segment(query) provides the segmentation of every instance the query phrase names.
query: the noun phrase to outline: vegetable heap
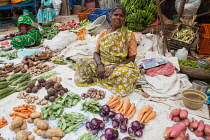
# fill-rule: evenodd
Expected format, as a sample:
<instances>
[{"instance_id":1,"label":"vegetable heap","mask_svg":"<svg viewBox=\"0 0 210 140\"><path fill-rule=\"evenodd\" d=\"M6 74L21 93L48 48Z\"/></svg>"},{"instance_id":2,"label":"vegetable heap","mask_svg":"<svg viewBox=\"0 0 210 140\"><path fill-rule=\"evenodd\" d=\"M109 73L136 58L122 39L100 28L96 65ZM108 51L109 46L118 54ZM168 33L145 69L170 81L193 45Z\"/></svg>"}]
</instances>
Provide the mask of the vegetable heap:
<instances>
[{"instance_id":1,"label":"vegetable heap","mask_svg":"<svg viewBox=\"0 0 210 140\"><path fill-rule=\"evenodd\" d=\"M47 38L49 40L53 38L55 36L61 31L56 29L58 28L57 27L53 25L54 26L48 27L44 27L43 29L44 31L43 38Z\"/></svg>"},{"instance_id":2,"label":"vegetable heap","mask_svg":"<svg viewBox=\"0 0 210 140\"><path fill-rule=\"evenodd\" d=\"M76 139L77 140L98 140L93 138L95 137L89 132L87 133L85 133Z\"/></svg>"},{"instance_id":3,"label":"vegetable heap","mask_svg":"<svg viewBox=\"0 0 210 140\"><path fill-rule=\"evenodd\" d=\"M14 107L13 109L15 112L8 114L11 116L13 116L13 119L17 117L21 117L21 118L25 119L29 118L31 113L35 112L36 108L36 105L33 105L23 104L17 107Z\"/></svg>"},{"instance_id":4,"label":"vegetable heap","mask_svg":"<svg viewBox=\"0 0 210 140\"><path fill-rule=\"evenodd\" d=\"M75 106L81 99L81 97L77 94L70 92L72 93L67 93L62 96L60 96L56 99L54 103L57 104L59 104L65 107L70 107L68 108Z\"/></svg>"},{"instance_id":5,"label":"vegetable heap","mask_svg":"<svg viewBox=\"0 0 210 140\"><path fill-rule=\"evenodd\" d=\"M73 112L69 113L66 113L62 116L61 117L58 121L58 127L60 127L64 132L65 133L70 133L71 131L75 131L78 126L84 123L85 119L87 119L84 115L84 114Z\"/></svg>"},{"instance_id":6,"label":"vegetable heap","mask_svg":"<svg viewBox=\"0 0 210 140\"><path fill-rule=\"evenodd\" d=\"M56 26L58 30L62 30L75 29L79 27L80 26L80 22L77 22L73 20L72 21L58 25L56 25Z\"/></svg>"},{"instance_id":7,"label":"vegetable heap","mask_svg":"<svg viewBox=\"0 0 210 140\"><path fill-rule=\"evenodd\" d=\"M88 112L87 111L92 113L95 114L99 114L101 110L101 106L99 102L97 101L99 100L90 99L88 100L83 103L82 104L82 109L84 112Z\"/></svg>"},{"instance_id":8,"label":"vegetable heap","mask_svg":"<svg viewBox=\"0 0 210 140\"><path fill-rule=\"evenodd\" d=\"M41 108L41 111L45 119L50 120L54 120L60 116L63 112L64 111L64 107L62 105L58 104L56 104L52 103L51 105L47 104L45 107Z\"/></svg>"},{"instance_id":9,"label":"vegetable heap","mask_svg":"<svg viewBox=\"0 0 210 140\"><path fill-rule=\"evenodd\" d=\"M195 68L199 68L196 66L197 62L198 61L190 60L179 60L179 65L187 66L190 67ZM210 67L206 68L203 69L210 70Z\"/></svg>"},{"instance_id":10,"label":"vegetable heap","mask_svg":"<svg viewBox=\"0 0 210 140\"><path fill-rule=\"evenodd\" d=\"M0 57L5 57L10 60L14 59L18 57L17 54L13 53L6 53L0 52Z\"/></svg>"},{"instance_id":11,"label":"vegetable heap","mask_svg":"<svg viewBox=\"0 0 210 140\"><path fill-rule=\"evenodd\" d=\"M188 43L192 43L193 40L195 35L194 31L191 29L182 28L181 30L176 30L173 37L171 38L178 40Z\"/></svg>"}]
</instances>

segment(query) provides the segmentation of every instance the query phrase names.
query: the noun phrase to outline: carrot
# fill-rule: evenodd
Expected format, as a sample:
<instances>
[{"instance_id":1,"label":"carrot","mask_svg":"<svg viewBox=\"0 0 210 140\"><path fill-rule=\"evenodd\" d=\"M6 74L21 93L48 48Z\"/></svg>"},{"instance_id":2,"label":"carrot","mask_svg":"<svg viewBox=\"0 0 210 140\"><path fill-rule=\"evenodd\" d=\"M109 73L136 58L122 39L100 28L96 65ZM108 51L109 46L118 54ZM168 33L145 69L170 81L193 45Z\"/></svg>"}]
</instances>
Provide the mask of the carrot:
<instances>
[{"instance_id":1,"label":"carrot","mask_svg":"<svg viewBox=\"0 0 210 140\"><path fill-rule=\"evenodd\" d=\"M111 105L110 104L120 98L118 96L114 96L108 104L107 102L107 105Z\"/></svg>"},{"instance_id":2,"label":"carrot","mask_svg":"<svg viewBox=\"0 0 210 140\"><path fill-rule=\"evenodd\" d=\"M116 109L116 111L120 110L122 108L123 104L124 101L122 100L119 105Z\"/></svg>"},{"instance_id":3,"label":"carrot","mask_svg":"<svg viewBox=\"0 0 210 140\"><path fill-rule=\"evenodd\" d=\"M126 110L124 115L127 115L127 113L131 106L131 103L130 103L127 108L127 110Z\"/></svg>"},{"instance_id":4,"label":"carrot","mask_svg":"<svg viewBox=\"0 0 210 140\"><path fill-rule=\"evenodd\" d=\"M134 108L131 113L129 117L131 119L132 119L136 111L136 108Z\"/></svg>"},{"instance_id":5,"label":"carrot","mask_svg":"<svg viewBox=\"0 0 210 140\"><path fill-rule=\"evenodd\" d=\"M119 104L112 110L116 112L119 105Z\"/></svg>"},{"instance_id":6,"label":"carrot","mask_svg":"<svg viewBox=\"0 0 210 140\"><path fill-rule=\"evenodd\" d=\"M32 113L35 112L37 112L33 110L29 108L28 108L28 111Z\"/></svg>"},{"instance_id":7,"label":"carrot","mask_svg":"<svg viewBox=\"0 0 210 140\"><path fill-rule=\"evenodd\" d=\"M125 98L124 100L123 107L123 114L125 114L127 110L128 106L130 103L130 99L129 98Z\"/></svg>"},{"instance_id":8,"label":"carrot","mask_svg":"<svg viewBox=\"0 0 210 140\"><path fill-rule=\"evenodd\" d=\"M153 110L153 107L150 106L149 110L145 113L140 121L140 123L143 123L144 121L150 114Z\"/></svg>"},{"instance_id":9,"label":"carrot","mask_svg":"<svg viewBox=\"0 0 210 140\"><path fill-rule=\"evenodd\" d=\"M17 113L19 114L16 116L21 117L25 119L28 119L30 117L27 115L25 115L21 113Z\"/></svg>"},{"instance_id":10,"label":"carrot","mask_svg":"<svg viewBox=\"0 0 210 140\"><path fill-rule=\"evenodd\" d=\"M150 106L151 105L146 105L142 106L142 107L139 112L138 117L139 123L140 121L143 117L145 113L149 110Z\"/></svg>"},{"instance_id":11,"label":"carrot","mask_svg":"<svg viewBox=\"0 0 210 140\"><path fill-rule=\"evenodd\" d=\"M2 128L8 124L0 124L0 128Z\"/></svg>"},{"instance_id":12,"label":"carrot","mask_svg":"<svg viewBox=\"0 0 210 140\"><path fill-rule=\"evenodd\" d=\"M107 106L109 103L114 97L112 94L109 98L109 99L106 104Z\"/></svg>"},{"instance_id":13,"label":"carrot","mask_svg":"<svg viewBox=\"0 0 210 140\"><path fill-rule=\"evenodd\" d=\"M120 99L117 99L117 100L113 102L108 105L110 108L114 108L115 107L120 103Z\"/></svg>"},{"instance_id":14,"label":"carrot","mask_svg":"<svg viewBox=\"0 0 210 140\"><path fill-rule=\"evenodd\" d=\"M136 104L132 103L129 109L126 114L127 117L130 115L135 107L135 105Z\"/></svg>"},{"instance_id":15,"label":"carrot","mask_svg":"<svg viewBox=\"0 0 210 140\"><path fill-rule=\"evenodd\" d=\"M144 121L146 123L150 120L154 118L155 116L156 118L156 112L154 111L152 111L149 115Z\"/></svg>"},{"instance_id":16,"label":"carrot","mask_svg":"<svg viewBox=\"0 0 210 140\"><path fill-rule=\"evenodd\" d=\"M17 115L18 112L14 112L12 113L8 114L11 116Z\"/></svg>"}]
</instances>

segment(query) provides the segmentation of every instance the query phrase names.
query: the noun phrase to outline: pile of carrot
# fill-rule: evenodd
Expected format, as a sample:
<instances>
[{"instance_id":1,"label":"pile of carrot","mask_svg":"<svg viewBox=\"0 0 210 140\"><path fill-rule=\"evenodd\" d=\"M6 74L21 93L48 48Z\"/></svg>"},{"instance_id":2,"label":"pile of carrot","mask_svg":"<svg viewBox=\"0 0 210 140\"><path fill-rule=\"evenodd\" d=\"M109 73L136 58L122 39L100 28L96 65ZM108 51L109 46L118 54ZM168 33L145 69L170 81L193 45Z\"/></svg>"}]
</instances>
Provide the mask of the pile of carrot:
<instances>
[{"instance_id":1,"label":"pile of carrot","mask_svg":"<svg viewBox=\"0 0 210 140\"><path fill-rule=\"evenodd\" d=\"M126 99L120 100L121 99L117 96L115 96L111 95L109 98L108 102L105 104L107 105L111 108L114 110L112 111L119 112L128 118L131 119L134 115L136 111L136 107L135 103L130 103L130 99L128 98L124 98Z\"/></svg>"},{"instance_id":2,"label":"pile of carrot","mask_svg":"<svg viewBox=\"0 0 210 140\"><path fill-rule=\"evenodd\" d=\"M81 31L80 29L78 33L76 33L78 37L77 40L85 40L86 35L87 33L87 29L82 29Z\"/></svg>"},{"instance_id":3,"label":"pile of carrot","mask_svg":"<svg viewBox=\"0 0 210 140\"><path fill-rule=\"evenodd\" d=\"M33 105L23 104L17 107L14 107L13 110L16 111L8 115L13 116L12 120L13 119L16 118L18 116L19 117L23 117L21 118L25 119L29 118L30 114L37 111L35 111L36 109L36 105Z\"/></svg>"},{"instance_id":4,"label":"pile of carrot","mask_svg":"<svg viewBox=\"0 0 210 140\"><path fill-rule=\"evenodd\" d=\"M2 117L0 120L0 128L2 128L8 124L6 119L4 118L6 117Z\"/></svg>"},{"instance_id":5,"label":"pile of carrot","mask_svg":"<svg viewBox=\"0 0 210 140\"><path fill-rule=\"evenodd\" d=\"M153 107L149 105L144 105L140 110L138 114L138 116L137 120L141 123L147 123L147 122L155 117L156 117L156 113L157 112L153 111Z\"/></svg>"}]
</instances>

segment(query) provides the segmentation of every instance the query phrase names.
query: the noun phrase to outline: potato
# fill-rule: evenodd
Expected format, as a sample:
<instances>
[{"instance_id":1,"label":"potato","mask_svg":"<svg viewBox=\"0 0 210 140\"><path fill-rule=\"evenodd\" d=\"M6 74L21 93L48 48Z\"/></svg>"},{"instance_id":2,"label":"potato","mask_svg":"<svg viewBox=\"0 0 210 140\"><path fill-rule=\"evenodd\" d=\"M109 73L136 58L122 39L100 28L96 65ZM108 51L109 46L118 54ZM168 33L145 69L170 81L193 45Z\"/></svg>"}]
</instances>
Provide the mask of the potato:
<instances>
[{"instance_id":1,"label":"potato","mask_svg":"<svg viewBox=\"0 0 210 140\"><path fill-rule=\"evenodd\" d=\"M60 140L62 138L58 137L53 137L52 140Z\"/></svg>"},{"instance_id":2,"label":"potato","mask_svg":"<svg viewBox=\"0 0 210 140\"><path fill-rule=\"evenodd\" d=\"M28 139L28 135L27 132L26 132L22 130L18 132L17 132L16 136L16 140L27 140Z\"/></svg>"},{"instance_id":3,"label":"potato","mask_svg":"<svg viewBox=\"0 0 210 140\"><path fill-rule=\"evenodd\" d=\"M30 135L33 133L31 131L27 131L27 134Z\"/></svg>"},{"instance_id":4,"label":"potato","mask_svg":"<svg viewBox=\"0 0 210 140\"><path fill-rule=\"evenodd\" d=\"M11 122L12 127L16 128L21 126L23 123L23 118L19 117L16 117L12 122L12 124Z\"/></svg>"},{"instance_id":5,"label":"potato","mask_svg":"<svg viewBox=\"0 0 210 140\"><path fill-rule=\"evenodd\" d=\"M35 133L38 131L38 127L34 127L33 130Z\"/></svg>"},{"instance_id":6,"label":"potato","mask_svg":"<svg viewBox=\"0 0 210 140\"><path fill-rule=\"evenodd\" d=\"M39 128L36 133L37 135L41 136L42 132L41 128L40 130Z\"/></svg>"},{"instance_id":7,"label":"potato","mask_svg":"<svg viewBox=\"0 0 210 140\"><path fill-rule=\"evenodd\" d=\"M43 100L41 103L41 105L45 105L49 103L48 102L47 100Z\"/></svg>"},{"instance_id":8,"label":"potato","mask_svg":"<svg viewBox=\"0 0 210 140\"><path fill-rule=\"evenodd\" d=\"M11 125L10 125L9 129L13 131L14 131L15 128Z\"/></svg>"},{"instance_id":9,"label":"potato","mask_svg":"<svg viewBox=\"0 0 210 140\"><path fill-rule=\"evenodd\" d=\"M46 138L47 138L45 134L46 132L46 130L43 130L41 134L41 137Z\"/></svg>"},{"instance_id":10,"label":"potato","mask_svg":"<svg viewBox=\"0 0 210 140\"><path fill-rule=\"evenodd\" d=\"M41 112L34 112L30 114L30 118L35 119L35 118L39 118L41 116Z\"/></svg>"},{"instance_id":11,"label":"potato","mask_svg":"<svg viewBox=\"0 0 210 140\"><path fill-rule=\"evenodd\" d=\"M44 120L44 116L41 114L41 116L39 118L42 120Z\"/></svg>"},{"instance_id":12,"label":"potato","mask_svg":"<svg viewBox=\"0 0 210 140\"><path fill-rule=\"evenodd\" d=\"M35 119L34 122L35 125L40 129L44 130L48 128L49 124L46 122L40 119Z\"/></svg>"},{"instance_id":13,"label":"potato","mask_svg":"<svg viewBox=\"0 0 210 140\"><path fill-rule=\"evenodd\" d=\"M28 138L28 140L35 140L35 136L33 135L29 135Z\"/></svg>"},{"instance_id":14,"label":"potato","mask_svg":"<svg viewBox=\"0 0 210 140\"><path fill-rule=\"evenodd\" d=\"M52 129L48 129L45 134L46 134L47 138L60 137L64 137L65 135L65 133L59 128L50 128Z\"/></svg>"},{"instance_id":15,"label":"potato","mask_svg":"<svg viewBox=\"0 0 210 140\"><path fill-rule=\"evenodd\" d=\"M14 129L15 134L16 133L21 130L20 127L18 127Z\"/></svg>"},{"instance_id":16,"label":"potato","mask_svg":"<svg viewBox=\"0 0 210 140\"><path fill-rule=\"evenodd\" d=\"M27 124L25 120L24 121L20 128L21 130L25 130L27 128Z\"/></svg>"}]
</instances>

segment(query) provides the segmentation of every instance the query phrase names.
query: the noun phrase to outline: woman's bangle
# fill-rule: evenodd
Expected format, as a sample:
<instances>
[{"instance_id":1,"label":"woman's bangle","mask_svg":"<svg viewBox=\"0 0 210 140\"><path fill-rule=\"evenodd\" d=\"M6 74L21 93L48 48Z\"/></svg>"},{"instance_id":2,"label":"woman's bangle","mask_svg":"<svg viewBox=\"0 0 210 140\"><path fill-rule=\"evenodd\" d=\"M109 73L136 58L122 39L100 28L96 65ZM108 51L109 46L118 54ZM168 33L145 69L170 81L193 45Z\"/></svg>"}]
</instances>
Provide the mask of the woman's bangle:
<instances>
[{"instance_id":1,"label":"woman's bangle","mask_svg":"<svg viewBox=\"0 0 210 140\"><path fill-rule=\"evenodd\" d=\"M100 61L96 63L97 65L98 66L102 64L104 64Z\"/></svg>"}]
</instances>

